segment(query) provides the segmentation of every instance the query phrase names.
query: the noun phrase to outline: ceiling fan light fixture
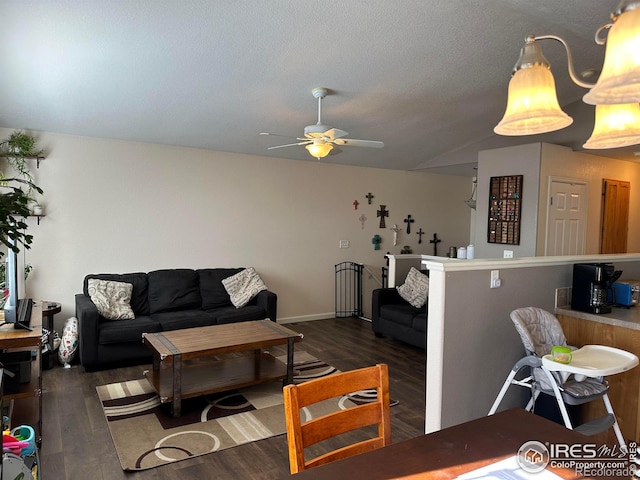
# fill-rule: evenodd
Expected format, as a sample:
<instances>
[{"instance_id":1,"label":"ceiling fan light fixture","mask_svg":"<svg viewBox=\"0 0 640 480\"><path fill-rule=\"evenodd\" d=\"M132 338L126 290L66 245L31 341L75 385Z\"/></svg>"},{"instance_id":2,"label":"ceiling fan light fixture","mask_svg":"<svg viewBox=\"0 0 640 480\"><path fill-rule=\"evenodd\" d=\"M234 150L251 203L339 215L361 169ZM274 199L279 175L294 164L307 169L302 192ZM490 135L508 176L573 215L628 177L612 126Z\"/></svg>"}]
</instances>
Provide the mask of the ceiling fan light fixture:
<instances>
[{"instance_id":1,"label":"ceiling fan light fixture","mask_svg":"<svg viewBox=\"0 0 640 480\"><path fill-rule=\"evenodd\" d=\"M605 58L601 74L595 85L583 98L584 103L595 105L604 104L624 104L640 102L640 2L636 1L622 2L617 12L612 15L614 22L601 28L610 27L606 41Z\"/></svg>"},{"instance_id":2,"label":"ceiling fan light fixture","mask_svg":"<svg viewBox=\"0 0 640 480\"><path fill-rule=\"evenodd\" d=\"M494 132L501 135L512 136L539 134L545 133L565 128L573 123L573 119L561 110L558 101L553 76L548 66L539 63L528 66L523 66L517 69L509 83L507 106L503 118L494 129Z\"/></svg>"},{"instance_id":3,"label":"ceiling fan light fixture","mask_svg":"<svg viewBox=\"0 0 640 480\"><path fill-rule=\"evenodd\" d=\"M309 152L312 156L318 159L326 157L334 147L329 143L317 143L313 143L305 146L305 147Z\"/></svg>"},{"instance_id":4,"label":"ceiling fan light fixture","mask_svg":"<svg viewBox=\"0 0 640 480\"><path fill-rule=\"evenodd\" d=\"M640 144L640 104L636 103L627 104L596 105L595 110L595 122L593 132L591 136L583 146L586 149L605 149L618 148L638 144Z\"/></svg>"}]
</instances>

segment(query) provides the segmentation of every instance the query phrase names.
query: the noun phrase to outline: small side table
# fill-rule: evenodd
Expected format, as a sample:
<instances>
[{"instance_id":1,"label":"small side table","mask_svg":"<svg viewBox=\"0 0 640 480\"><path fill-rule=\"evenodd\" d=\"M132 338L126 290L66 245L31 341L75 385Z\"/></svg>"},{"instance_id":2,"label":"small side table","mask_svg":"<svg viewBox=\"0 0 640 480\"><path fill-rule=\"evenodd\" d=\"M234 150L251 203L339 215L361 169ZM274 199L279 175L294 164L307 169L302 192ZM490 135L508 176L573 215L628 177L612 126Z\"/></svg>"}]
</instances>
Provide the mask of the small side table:
<instances>
[{"instance_id":1,"label":"small side table","mask_svg":"<svg viewBox=\"0 0 640 480\"><path fill-rule=\"evenodd\" d=\"M42 361L43 369L49 369L53 367L54 363L53 338L54 324L54 314L61 312L61 303L57 302L41 300L42 308L42 313L43 327L45 328L50 332L48 341L49 351L43 354Z\"/></svg>"}]
</instances>

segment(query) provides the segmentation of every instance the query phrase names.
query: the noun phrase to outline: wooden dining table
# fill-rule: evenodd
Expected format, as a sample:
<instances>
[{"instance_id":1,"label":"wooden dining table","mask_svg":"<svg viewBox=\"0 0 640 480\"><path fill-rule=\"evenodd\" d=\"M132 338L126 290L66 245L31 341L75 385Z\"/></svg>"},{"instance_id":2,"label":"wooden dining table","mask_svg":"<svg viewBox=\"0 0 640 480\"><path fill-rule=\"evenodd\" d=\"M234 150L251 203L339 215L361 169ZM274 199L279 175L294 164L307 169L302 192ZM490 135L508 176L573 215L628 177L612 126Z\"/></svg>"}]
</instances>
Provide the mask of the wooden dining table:
<instances>
[{"instance_id":1,"label":"wooden dining table","mask_svg":"<svg viewBox=\"0 0 640 480\"><path fill-rule=\"evenodd\" d=\"M405 480L430 479L453 479L461 475L516 455L521 446L528 441L538 441L544 444L567 444L572 445L590 443L590 438L544 418L521 409L511 409L502 412L397 443L376 450L307 470L294 475L295 480L353 480L357 479L378 480L400 479ZM565 479L587 478L569 468L560 469L547 466L548 470ZM618 476L600 475L596 478L622 478Z\"/></svg>"}]
</instances>

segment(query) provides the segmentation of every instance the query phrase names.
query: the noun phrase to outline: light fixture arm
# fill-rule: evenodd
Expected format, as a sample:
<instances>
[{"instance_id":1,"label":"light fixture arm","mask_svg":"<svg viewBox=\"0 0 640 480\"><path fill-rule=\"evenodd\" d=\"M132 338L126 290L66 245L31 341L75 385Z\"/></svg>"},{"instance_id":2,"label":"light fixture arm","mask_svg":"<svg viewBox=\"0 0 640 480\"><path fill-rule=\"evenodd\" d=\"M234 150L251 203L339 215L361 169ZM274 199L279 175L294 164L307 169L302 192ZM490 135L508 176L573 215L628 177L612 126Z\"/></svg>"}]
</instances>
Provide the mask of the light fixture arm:
<instances>
[{"instance_id":1,"label":"light fixture arm","mask_svg":"<svg viewBox=\"0 0 640 480\"><path fill-rule=\"evenodd\" d=\"M560 37L553 35L542 35L540 36L529 36L524 40L529 43L540 40L554 40L560 43L564 46L567 56L567 60L568 72L571 79L575 84L583 88L589 89L596 85L593 83L587 82L583 80L576 74L573 63L573 56L569 45ZM596 33L596 43L598 43L598 33ZM606 25L602 28L608 27Z\"/></svg>"}]
</instances>

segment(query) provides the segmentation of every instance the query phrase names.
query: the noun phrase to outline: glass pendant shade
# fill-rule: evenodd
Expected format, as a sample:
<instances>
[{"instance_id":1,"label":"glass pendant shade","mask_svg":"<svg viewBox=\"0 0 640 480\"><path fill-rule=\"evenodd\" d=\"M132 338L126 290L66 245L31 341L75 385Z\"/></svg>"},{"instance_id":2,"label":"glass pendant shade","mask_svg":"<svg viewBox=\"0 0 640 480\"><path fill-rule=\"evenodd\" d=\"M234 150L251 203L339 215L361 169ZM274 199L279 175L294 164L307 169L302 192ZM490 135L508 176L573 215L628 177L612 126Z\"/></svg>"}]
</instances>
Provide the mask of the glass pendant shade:
<instances>
[{"instance_id":1,"label":"glass pendant shade","mask_svg":"<svg viewBox=\"0 0 640 480\"><path fill-rule=\"evenodd\" d=\"M583 146L585 149L606 149L623 147L638 144L640 143L640 104L636 103L629 104L597 105L595 111L595 123L593 132L591 136Z\"/></svg>"},{"instance_id":2,"label":"glass pendant shade","mask_svg":"<svg viewBox=\"0 0 640 480\"><path fill-rule=\"evenodd\" d=\"M533 65L516 71L509 83L507 107L504 116L494 130L496 134L511 136L539 134L558 130L573 124L573 119L563 112L560 108L557 98L554 79L550 69L543 65Z\"/></svg>"},{"instance_id":3,"label":"glass pendant shade","mask_svg":"<svg viewBox=\"0 0 640 480\"><path fill-rule=\"evenodd\" d=\"M333 146L329 143L320 143L318 144L315 143L304 146L309 152L310 154L318 159L326 157L333 148Z\"/></svg>"},{"instance_id":4,"label":"glass pendant shade","mask_svg":"<svg viewBox=\"0 0 640 480\"><path fill-rule=\"evenodd\" d=\"M625 12L618 17L608 33L604 62L602 72L596 84L583 98L585 103L596 105L617 103L623 104L640 102L640 7Z\"/></svg>"}]
</instances>

